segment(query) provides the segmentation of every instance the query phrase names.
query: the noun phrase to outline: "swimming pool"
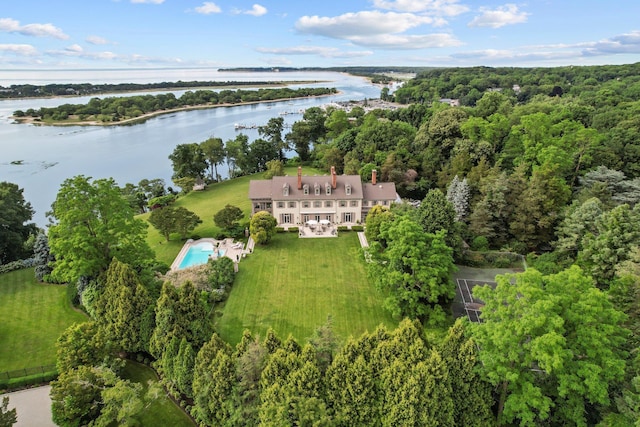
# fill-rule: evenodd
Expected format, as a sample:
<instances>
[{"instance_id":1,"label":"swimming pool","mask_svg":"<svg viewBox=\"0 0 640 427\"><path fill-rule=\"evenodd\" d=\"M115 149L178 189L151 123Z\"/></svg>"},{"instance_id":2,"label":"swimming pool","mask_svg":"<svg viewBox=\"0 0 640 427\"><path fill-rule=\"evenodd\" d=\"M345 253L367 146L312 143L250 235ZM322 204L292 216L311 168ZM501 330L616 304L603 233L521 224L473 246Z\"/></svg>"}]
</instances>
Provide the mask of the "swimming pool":
<instances>
[{"instance_id":1,"label":"swimming pool","mask_svg":"<svg viewBox=\"0 0 640 427\"><path fill-rule=\"evenodd\" d=\"M214 245L209 242L202 242L190 246L179 265L177 269L182 269L194 266L205 264L208 262L210 256L214 254L215 250ZM226 250L222 249L218 249L217 252L220 256L224 256Z\"/></svg>"}]
</instances>

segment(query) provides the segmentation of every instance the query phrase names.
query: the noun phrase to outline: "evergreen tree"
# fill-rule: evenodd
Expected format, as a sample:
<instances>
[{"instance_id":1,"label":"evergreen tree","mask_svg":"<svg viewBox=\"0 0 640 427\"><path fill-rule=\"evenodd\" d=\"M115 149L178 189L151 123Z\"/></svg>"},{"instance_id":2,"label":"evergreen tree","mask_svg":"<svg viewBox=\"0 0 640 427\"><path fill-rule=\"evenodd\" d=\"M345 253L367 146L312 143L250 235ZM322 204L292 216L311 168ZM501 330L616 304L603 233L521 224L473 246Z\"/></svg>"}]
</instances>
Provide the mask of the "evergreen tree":
<instances>
[{"instance_id":1,"label":"evergreen tree","mask_svg":"<svg viewBox=\"0 0 640 427\"><path fill-rule=\"evenodd\" d=\"M177 386L181 393L187 396L193 396L192 384L194 372L195 354L191 345L184 336L179 344L179 348L176 359L174 361L174 378Z\"/></svg>"},{"instance_id":2,"label":"evergreen tree","mask_svg":"<svg viewBox=\"0 0 640 427\"><path fill-rule=\"evenodd\" d=\"M114 258L107 270L103 292L99 295L95 307L95 315L98 323L103 329L107 336L121 349L128 352L139 352L147 349L148 345L143 336L141 326L145 324L143 318L148 308L152 303L152 299L140 281L135 271L128 265L121 262Z\"/></svg>"},{"instance_id":3,"label":"evergreen tree","mask_svg":"<svg viewBox=\"0 0 640 427\"><path fill-rule=\"evenodd\" d=\"M459 180L458 175L455 175L448 188L447 191L446 199L452 204L456 214L454 219L457 221L463 221L467 216L469 207L470 191L466 178L461 181Z\"/></svg>"},{"instance_id":4,"label":"evergreen tree","mask_svg":"<svg viewBox=\"0 0 640 427\"><path fill-rule=\"evenodd\" d=\"M35 279L44 282L49 282L52 280L50 276L53 270L51 266L55 259L50 252L47 235L43 232L39 232L36 238L34 245Z\"/></svg>"},{"instance_id":5,"label":"evergreen tree","mask_svg":"<svg viewBox=\"0 0 640 427\"><path fill-rule=\"evenodd\" d=\"M490 384L481 379L479 375L481 368L478 358L478 349L476 343L471 339L465 337L462 319L458 319L453 326L449 328L448 332L438 347L443 360L447 364L449 373L448 378L452 392L451 396L453 400L453 426L469 426L482 427L492 425L494 421L492 411L493 401Z\"/></svg>"}]
</instances>

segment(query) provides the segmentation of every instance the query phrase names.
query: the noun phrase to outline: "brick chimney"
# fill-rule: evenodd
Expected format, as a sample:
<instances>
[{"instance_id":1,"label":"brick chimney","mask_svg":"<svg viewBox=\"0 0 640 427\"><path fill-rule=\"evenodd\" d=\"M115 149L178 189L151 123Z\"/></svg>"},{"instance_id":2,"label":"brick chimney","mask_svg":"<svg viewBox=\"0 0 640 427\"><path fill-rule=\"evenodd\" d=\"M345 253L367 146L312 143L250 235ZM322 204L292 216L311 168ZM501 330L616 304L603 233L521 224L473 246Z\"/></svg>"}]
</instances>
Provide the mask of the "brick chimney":
<instances>
[{"instance_id":1,"label":"brick chimney","mask_svg":"<svg viewBox=\"0 0 640 427\"><path fill-rule=\"evenodd\" d=\"M302 169L300 165L298 168L298 176L297 185L297 189L300 190L302 189Z\"/></svg>"},{"instance_id":2,"label":"brick chimney","mask_svg":"<svg viewBox=\"0 0 640 427\"><path fill-rule=\"evenodd\" d=\"M337 178L335 168L335 166L331 166L331 185L332 189L336 189L337 185Z\"/></svg>"},{"instance_id":3,"label":"brick chimney","mask_svg":"<svg viewBox=\"0 0 640 427\"><path fill-rule=\"evenodd\" d=\"M374 170L372 170L372 176L371 181L372 179L372 183L374 186L377 182L377 172L374 168Z\"/></svg>"}]
</instances>

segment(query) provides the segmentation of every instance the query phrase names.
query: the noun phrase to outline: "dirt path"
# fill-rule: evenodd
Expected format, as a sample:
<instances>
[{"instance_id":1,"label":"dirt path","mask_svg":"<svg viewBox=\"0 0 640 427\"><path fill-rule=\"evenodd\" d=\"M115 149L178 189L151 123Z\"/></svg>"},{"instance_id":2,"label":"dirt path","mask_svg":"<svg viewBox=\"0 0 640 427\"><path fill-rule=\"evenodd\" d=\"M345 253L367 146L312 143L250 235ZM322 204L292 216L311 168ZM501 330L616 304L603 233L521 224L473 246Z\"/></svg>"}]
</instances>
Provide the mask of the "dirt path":
<instances>
[{"instance_id":1,"label":"dirt path","mask_svg":"<svg viewBox=\"0 0 640 427\"><path fill-rule=\"evenodd\" d=\"M51 407L51 401L49 395L51 386L43 386L9 393L5 394L9 396L9 408L17 408L17 423L13 425L16 427L56 427L52 420ZM5 395L0 395L1 399Z\"/></svg>"}]
</instances>

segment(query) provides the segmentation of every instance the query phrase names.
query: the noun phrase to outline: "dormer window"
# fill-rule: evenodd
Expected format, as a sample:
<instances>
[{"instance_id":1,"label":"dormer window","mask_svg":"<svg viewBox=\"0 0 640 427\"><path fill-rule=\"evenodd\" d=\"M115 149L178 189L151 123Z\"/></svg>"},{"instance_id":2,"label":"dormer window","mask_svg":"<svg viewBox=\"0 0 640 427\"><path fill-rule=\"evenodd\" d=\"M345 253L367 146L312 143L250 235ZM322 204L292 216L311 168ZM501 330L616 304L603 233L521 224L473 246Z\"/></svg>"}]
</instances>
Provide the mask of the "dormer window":
<instances>
[{"instance_id":1,"label":"dormer window","mask_svg":"<svg viewBox=\"0 0 640 427\"><path fill-rule=\"evenodd\" d=\"M303 187L303 191L304 195L309 195L309 185L307 184L306 183Z\"/></svg>"},{"instance_id":2,"label":"dormer window","mask_svg":"<svg viewBox=\"0 0 640 427\"><path fill-rule=\"evenodd\" d=\"M289 194L289 185L285 183L283 186L283 196L288 196Z\"/></svg>"},{"instance_id":3,"label":"dormer window","mask_svg":"<svg viewBox=\"0 0 640 427\"><path fill-rule=\"evenodd\" d=\"M345 191L346 195L351 195L351 185L349 184L348 183L345 187Z\"/></svg>"},{"instance_id":4,"label":"dormer window","mask_svg":"<svg viewBox=\"0 0 640 427\"><path fill-rule=\"evenodd\" d=\"M320 195L320 185L316 183L314 185L314 189L315 195Z\"/></svg>"},{"instance_id":5,"label":"dormer window","mask_svg":"<svg viewBox=\"0 0 640 427\"><path fill-rule=\"evenodd\" d=\"M328 183L326 183L325 186L326 195L330 195L331 193L331 185Z\"/></svg>"}]
</instances>

